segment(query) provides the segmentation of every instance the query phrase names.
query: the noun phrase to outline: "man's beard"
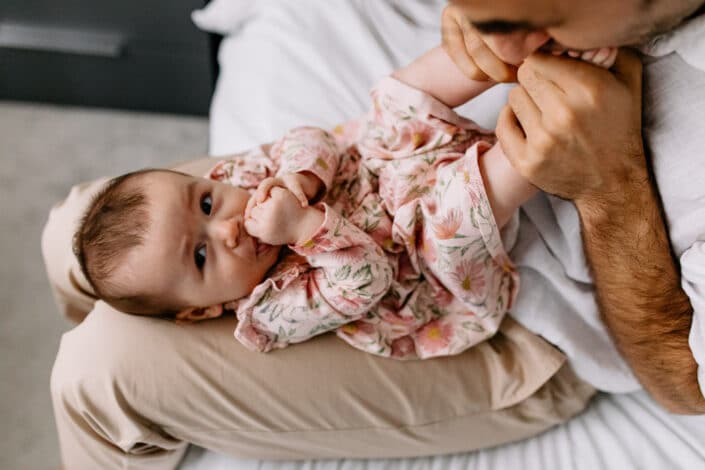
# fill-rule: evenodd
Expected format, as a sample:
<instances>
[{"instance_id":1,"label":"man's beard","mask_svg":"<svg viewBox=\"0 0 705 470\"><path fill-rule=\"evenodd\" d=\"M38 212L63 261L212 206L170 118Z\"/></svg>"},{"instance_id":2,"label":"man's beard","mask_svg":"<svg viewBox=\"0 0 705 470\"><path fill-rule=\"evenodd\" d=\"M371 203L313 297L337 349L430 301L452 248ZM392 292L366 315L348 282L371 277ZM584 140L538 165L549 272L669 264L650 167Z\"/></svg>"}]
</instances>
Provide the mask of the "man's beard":
<instances>
[{"instance_id":1,"label":"man's beard","mask_svg":"<svg viewBox=\"0 0 705 470\"><path fill-rule=\"evenodd\" d=\"M675 14L662 18L652 27L650 31L644 34L637 40L632 45L641 45L655 38L656 37L671 31L685 21L696 17L705 13L705 1L699 6L695 6L695 11L688 11Z\"/></svg>"}]
</instances>

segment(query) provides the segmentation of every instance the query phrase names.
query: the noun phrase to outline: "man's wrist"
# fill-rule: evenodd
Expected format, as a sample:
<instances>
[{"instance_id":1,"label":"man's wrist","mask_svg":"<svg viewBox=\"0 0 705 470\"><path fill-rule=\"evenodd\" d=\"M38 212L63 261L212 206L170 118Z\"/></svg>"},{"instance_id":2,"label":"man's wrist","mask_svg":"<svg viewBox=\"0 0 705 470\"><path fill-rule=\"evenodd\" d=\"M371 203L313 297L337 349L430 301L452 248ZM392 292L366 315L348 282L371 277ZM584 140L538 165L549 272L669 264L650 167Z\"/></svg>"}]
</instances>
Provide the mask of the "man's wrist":
<instances>
[{"instance_id":1,"label":"man's wrist","mask_svg":"<svg viewBox=\"0 0 705 470\"><path fill-rule=\"evenodd\" d=\"M619 223L618 219L624 216L625 211L638 212L644 207L645 202L652 203L655 197L655 193L647 168L637 168L629 172L609 185L604 185L614 189L600 191L593 194L583 196L574 200L575 205L586 228L596 226Z\"/></svg>"}]
</instances>

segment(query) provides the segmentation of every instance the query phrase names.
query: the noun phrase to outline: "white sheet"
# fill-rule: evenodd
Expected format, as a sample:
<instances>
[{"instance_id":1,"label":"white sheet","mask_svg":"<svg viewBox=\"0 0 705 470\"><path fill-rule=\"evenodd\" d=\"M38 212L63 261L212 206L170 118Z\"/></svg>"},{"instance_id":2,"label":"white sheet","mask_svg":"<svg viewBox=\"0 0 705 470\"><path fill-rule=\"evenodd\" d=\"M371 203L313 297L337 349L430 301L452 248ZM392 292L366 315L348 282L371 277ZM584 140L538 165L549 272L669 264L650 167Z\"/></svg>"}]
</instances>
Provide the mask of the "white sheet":
<instances>
[{"instance_id":1,"label":"white sheet","mask_svg":"<svg viewBox=\"0 0 705 470\"><path fill-rule=\"evenodd\" d=\"M421 470L426 469L463 470L503 470L512 469L535 470L611 470L669 470L674 469L697 470L705 468L705 419L701 417L687 417L670 415L664 412L643 392L622 395L599 395L584 413L570 421L534 438L496 448L467 453L419 458L359 460L348 459L309 461L261 461L236 459L193 447L182 465L181 470L221 470L228 469L251 470Z\"/></svg>"},{"instance_id":2,"label":"white sheet","mask_svg":"<svg viewBox=\"0 0 705 470\"><path fill-rule=\"evenodd\" d=\"M369 108L368 90L378 80L398 67L411 61L422 52L440 43L440 13L445 2L441 0L260 0L253 2L238 0L217 0L204 12L193 17L205 29L234 32L222 42L219 53L220 73L211 109L210 154L221 155L242 150L275 139L293 126L312 125L329 128L363 113ZM499 108L496 104L505 102L507 86L500 86L462 108L463 113L486 127L494 127ZM230 18L231 28L224 26L223 18Z\"/></svg>"},{"instance_id":3,"label":"white sheet","mask_svg":"<svg viewBox=\"0 0 705 470\"><path fill-rule=\"evenodd\" d=\"M193 18L201 28L230 34L222 44L219 56L221 71L211 110L211 155L221 155L242 150L277 137L291 127L305 124L329 127L365 112L369 103L367 91L375 81L439 42L439 17L445 0L216 0ZM302 469L470 469L495 470L512 468L535 469L705 469L705 417L676 417L663 412L643 392L626 395L600 395L581 416L540 436L507 446L472 453L411 459L278 462L238 460L193 447L181 468L187 470L249 469L286 470ZM507 87L498 87L460 110L485 127L493 127L501 104L505 102Z\"/></svg>"}]
</instances>

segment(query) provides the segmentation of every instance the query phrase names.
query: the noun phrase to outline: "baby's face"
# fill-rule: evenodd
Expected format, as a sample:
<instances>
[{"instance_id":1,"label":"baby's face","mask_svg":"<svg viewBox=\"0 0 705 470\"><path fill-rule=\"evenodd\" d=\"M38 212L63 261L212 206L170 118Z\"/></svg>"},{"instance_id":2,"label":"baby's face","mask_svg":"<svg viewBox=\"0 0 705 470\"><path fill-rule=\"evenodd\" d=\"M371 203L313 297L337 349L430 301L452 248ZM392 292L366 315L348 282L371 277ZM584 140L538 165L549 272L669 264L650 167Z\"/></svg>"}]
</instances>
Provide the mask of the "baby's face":
<instances>
[{"instance_id":1,"label":"baby's face","mask_svg":"<svg viewBox=\"0 0 705 470\"><path fill-rule=\"evenodd\" d=\"M269 268L276 262L279 248L259 243L245 231L243 221L249 193L244 189L206 179L167 172L154 172L144 175L140 183L146 189L151 221L143 245L131 250L122 268L116 273L117 279L136 287L139 293L153 295L160 299L170 299L169 303L190 307L207 307L246 297L264 277Z\"/></svg>"}]
</instances>

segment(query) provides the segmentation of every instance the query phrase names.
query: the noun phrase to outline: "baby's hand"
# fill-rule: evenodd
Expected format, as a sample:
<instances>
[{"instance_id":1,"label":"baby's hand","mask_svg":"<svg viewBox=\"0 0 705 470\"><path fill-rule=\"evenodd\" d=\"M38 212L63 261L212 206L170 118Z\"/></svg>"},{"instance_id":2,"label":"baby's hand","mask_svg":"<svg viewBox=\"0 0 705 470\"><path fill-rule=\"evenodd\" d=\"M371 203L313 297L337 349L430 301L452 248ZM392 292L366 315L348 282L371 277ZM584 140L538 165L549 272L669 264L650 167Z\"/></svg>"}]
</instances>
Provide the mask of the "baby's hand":
<instances>
[{"instance_id":1,"label":"baby's hand","mask_svg":"<svg viewBox=\"0 0 705 470\"><path fill-rule=\"evenodd\" d=\"M246 211L244 224L248 233L263 242L272 245L296 244L303 240L307 240L314 233L307 233L315 230L322 222L323 216L322 212L312 207L302 206L300 199L290 190L276 186L268 190L269 197L260 203L255 202L253 206ZM256 195L250 199L250 203L255 199Z\"/></svg>"},{"instance_id":2,"label":"baby's hand","mask_svg":"<svg viewBox=\"0 0 705 470\"><path fill-rule=\"evenodd\" d=\"M315 197L323 184L319 178L312 173L306 172L302 173L291 173L285 174L279 177L271 177L264 180L260 183L255 193L248 203L246 214L257 204L264 202L269 195L272 188L277 187L288 189L299 201L302 207L307 207L311 199Z\"/></svg>"}]
</instances>

